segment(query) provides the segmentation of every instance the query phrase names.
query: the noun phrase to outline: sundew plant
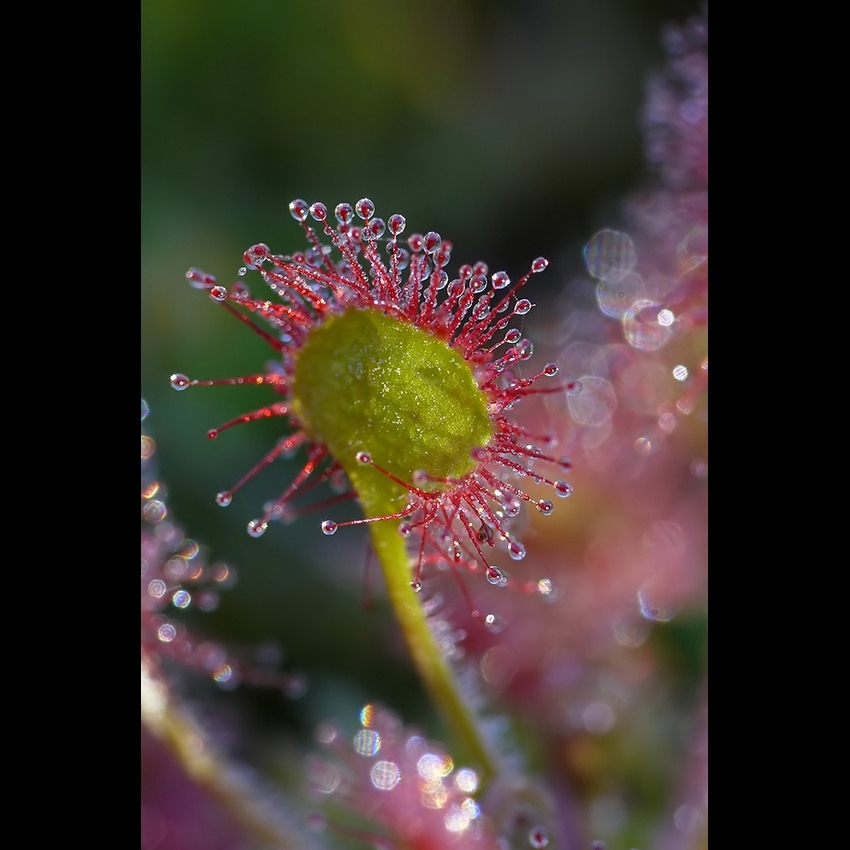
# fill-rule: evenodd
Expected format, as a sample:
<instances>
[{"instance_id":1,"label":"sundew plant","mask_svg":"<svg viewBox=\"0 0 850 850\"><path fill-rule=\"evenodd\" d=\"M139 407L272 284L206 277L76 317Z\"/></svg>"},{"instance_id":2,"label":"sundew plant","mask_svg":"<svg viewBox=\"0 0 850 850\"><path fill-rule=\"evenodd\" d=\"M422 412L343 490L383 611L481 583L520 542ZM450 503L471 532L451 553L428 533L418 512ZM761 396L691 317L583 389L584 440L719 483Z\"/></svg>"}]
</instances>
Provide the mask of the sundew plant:
<instances>
[{"instance_id":1,"label":"sundew plant","mask_svg":"<svg viewBox=\"0 0 850 850\"><path fill-rule=\"evenodd\" d=\"M555 271L547 245L521 269L491 268L485 260L463 256L460 234L441 234L369 199L291 200L279 245L250 244L227 277L192 266L185 275L203 310L220 310L232 317L232 333L262 340L269 356L248 374L210 375L178 363L168 379L183 406L226 387L256 387L267 399L226 422L211 422L206 436L224 453L232 431L248 432L260 421L277 426L273 443L257 442L256 463L211 494L223 512L255 499L257 508L245 531L252 538L290 535L295 524L312 528L315 551L339 552L347 536L357 570L377 569L371 580L393 613L399 652L433 708L436 723L427 731L396 707L366 693L356 713L314 717L310 742L274 735L264 753L238 737L252 722L223 718L196 683L209 680L224 691L268 691L297 704L314 684L269 645L236 646L206 634L203 614L225 606L236 568L217 560L168 507L166 470L156 467L157 412L142 401L142 850L300 848L563 848L567 850L695 850L707 846L706 687L703 629L706 579L707 377L707 16L666 32L667 63L649 81L644 128L651 181L624 201L611 224L586 237L583 301L569 287L538 317L534 284ZM269 477L279 483L273 499L256 502L253 486ZM672 671L685 657L693 672L687 689Z\"/></svg>"}]
</instances>

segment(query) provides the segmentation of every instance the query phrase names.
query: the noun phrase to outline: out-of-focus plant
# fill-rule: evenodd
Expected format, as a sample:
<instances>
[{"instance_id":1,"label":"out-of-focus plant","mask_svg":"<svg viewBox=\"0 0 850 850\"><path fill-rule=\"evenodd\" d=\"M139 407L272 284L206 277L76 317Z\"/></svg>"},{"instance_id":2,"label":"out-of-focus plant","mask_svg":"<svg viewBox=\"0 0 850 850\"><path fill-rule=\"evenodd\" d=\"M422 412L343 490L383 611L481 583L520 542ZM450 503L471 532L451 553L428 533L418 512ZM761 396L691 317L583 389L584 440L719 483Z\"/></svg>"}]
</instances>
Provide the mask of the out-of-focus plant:
<instances>
[{"instance_id":1,"label":"out-of-focus plant","mask_svg":"<svg viewBox=\"0 0 850 850\"><path fill-rule=\"evenodd\" d=\"M170 518L162 484L149 470L154 438L143 430L142 641L144 763L149 778L165 763L188 802L170 808L151 782L143 784L143 849L170 850L177 847L614 848L689 850L707 846L705 645L707 426L707 20L705 14L665 34L668 62L650 82L644 127L652 180L624 204L620 220L592 235L583 252L588 277L568 287L543 318L533 314L526 283L549 264L540 257L516 280L477 261L451 269L452 244L433 231L407 235L403 216L379 217L369 199L334 207L294 200L289 210L307 238L304 246L285 254L255 243L228 285L193 267L187 279L269 344L276 359L253 375L207 380L172 374L172 386L245 385L269 388L270 402L212 430L210 436L263 419L282 422L279 442L243 478L215 498L226 509L239 489L278 460L301 456L291 481L247 526L254 538L319 510L322 531L336 540L353 526L365 526L410 659L440 715L443 740L437 741L389 707L370 699L355 718L315 717L313 746L294 741L270 776L248 778L237 745L240 724L224 730L194 709L185 673L201 672L226 689L242 681L298 699L311 683L202 634L177 611L213 608L232 568L205 562L203 550ZM353 499L363 512L355 519L333 518ZM537 347L523 334L526 315L538 332ZM262 293L247 288L251 278L261 280Z\"/></svg>"}]
</instances>

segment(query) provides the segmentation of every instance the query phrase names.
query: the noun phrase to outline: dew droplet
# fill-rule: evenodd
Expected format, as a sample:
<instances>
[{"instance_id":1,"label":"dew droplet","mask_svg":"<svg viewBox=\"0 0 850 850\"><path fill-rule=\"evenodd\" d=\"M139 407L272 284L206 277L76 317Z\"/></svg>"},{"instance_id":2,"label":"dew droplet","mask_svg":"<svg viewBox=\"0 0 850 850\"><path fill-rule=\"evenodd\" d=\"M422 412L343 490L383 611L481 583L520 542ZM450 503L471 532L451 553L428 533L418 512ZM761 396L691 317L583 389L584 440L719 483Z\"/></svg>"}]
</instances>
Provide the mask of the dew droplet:
<instances>
[{"instance_id":1,"label":"dew droplet","mask_svg":"<svg viewBox=\"0 0 850 850\"><path fill-rule=\"evenodd\" d=\"M443 290L446 286L448 282L448 275L444 269L438 269L440 270L433 272L430 278L430 283L434 286L437 291Z\"/></svg>"},{"instance_id":2,"label":"dew droplet","mask_svg":"<svg viewBox=\"0 0 850 850\"><path fill-rule=\"evenodd\" d=\"M516 302L514 309L514 313L518 315L524 315L528 313L532 307L532 302L528 299L521 299Z\"/></svg>"},{"instance_id":3,"label":"dew droplet","mask_svg":"<svg viewBox=\"0 0 850 850\"><path fill-rule=\"evenodd\" d=\"M414 579L410 581L410 586L414 592L419 593L421 590L423 585L421 580L417 579Z\"/></svg>"},{"instance_id":4,"label":"dew droplet","mask_svg":"<svg viewBox=\"0 0 850 850\"><path fill-rule=\"evenodd\" d=\"M539 273L543 271L548 267L549 263L548 259L541 257L537 257L533 262L531 268L532 273Z\"/></svg>"},{"instance_id":5,"label":"dew droplet","mask_svg":"<svg viewBox=\"0 0 850 850\"><path fill-rule=\"evenodd\" d=\"M497 634L503 631L505 624L503 618L498 615L489 612L484 618L485 627L492 633Z\"/></svg>"},{"instance_id":6,"label":"dew droplet","mask_svg":"<svg viewBox=\"0 0 850 850\"><path fill-rule=\"evenodd\" d=\"M520 542L513 540L508 544L508 550L510 557L514 560L522 560L526 555L526 549Z\"/></svg>"},{"instance_id":7,"label":"dew droplet","mask_svg":"<svg viewBox=\"0 0 850 850\"><path fill-rule=\"evenodd\" d=\"M357 214L362 220L367 220L374 214L375 206L371 200L367 198L363 198L356 203L355 208Z\"/></svg>"},{"instance_id":8,"label":"dew droplet","mask_svg":"<svg viewBox=\"0 0 850 850\"><path fill-rule=\"evenodd\" d=\"M227 290L224 286L216 285L210 289L210 297L214 300L218 302L224 302L227 298Z\"/></svg>"},{"instance_id":9,"label":"dew droplet","mask_svg":"<svg viewBox=\"0 0 850 850\"><path fill-rule=\"evenodd\" d=\"M504 502L504 509L507 516L511 517L515 517L520 513L522 505L521 500L517 497L511 496Z\"/></svg>"},{"instance_id":10,"label":"dew droplet","mask_svg":"<svg viewBox=\"0 0 850 850\"><path fill-rule=\"evenodd\" d=\"M309 207L305 201L301 199L296 199L290 202L289 207L290 212L294 219L301 222L305 222L309 211Z\"/></svg>"},{"instance_id":11,"label":"dew droplet","mask_svg":"<svg viewBox=\"0 0 850 850\"><path fill-rule=\"evenodd\" d=\"M230 505L232 501L233 496L231 492L227 491L221 491L217 493L215 499L217 504L222 507L226 507Z\"/></svg>"},{"instance_id":12,"label":"dew droplet","mask_svg":"<svg viewBox=\"0 0 850 850\"><path fill-rule=\"evenodd\" d=\"M335 208L335 216L339 224L348 224L352 219L354 215L354 211L351 205L345 202L338 204Z\"/></svg>"},{"instance_id":13,"label":"dew droplet","mask_svg":"<svg viewBox=\"0 0 850 850\"><path fill-rule=\"evenodd\" d=\"M172 388L178 391L182 391L192 384L192 380L185 375L180 373L178 373L171 375L170 380Z\"/></svg>"},{"instance_id":14,"label":"dew droplet","mask_svg":"<svg viewBox=\"0 0 850 850\"><path fill-rule=\"evenodd\" d=\"M521 331L518 329L510 329L506 334L504 338L504 342L512 345L520 339L521 335Z\"/></svg>"},{"instance_id":15,"label":"dew droplet","mask_svg":"<svg viewBox=\"0 0 850 850\"><path fill-rule=\"evenodd\" d=\"M355 456L356 460L361 463L366 464L370 464L372 461L371 455L365 451L358 451Z\"/></svg>"},{"instance_id":16,"label":"dew droplet","mask_svg":"<svg viewBox=\"0 0 850 850\"><path fill-rule=\"evenodd\" d=\"M558 364L553 363L547 363L543 370L543 374L549 377L551 377L557 374L559 370Z\"/></svg>"},{"instance_id":17,"label":"dew droplet","mask_svg":"<svg viewBox=\"0 0 850 850\"><path fill-rule=\"evenodd\" d=\"M491 277L491 284L494 289L498 290L503 289L511 283L509 275L504 271L496 271Z\"/></svg>"},{"instance_id":18,"label":"dew droplet","mask_svg":"<svg viewBox=\"0 0 850 850\"><path fill-rule=\"evenodd\" d=\"M262 266L264 260L269 256L270 252L269 246L263 243L259 243L254 245L244 252L243 258L247 264L254 266ZM244 271L241 273L244 275Z\"/></svg>"},{"instance_id":19,"label":"dew droplet","mask_svg":"<svg viewBox=\"0 0 850 850\"><path fill-rule=\"evenodd\" d=\"M383 219L379 218L372 218L368 225L363 228L363 231L370 240L379 240L384 234L386 225Z\"/></svg>"},{"instance_id":20,"label":"dew droplet","mask_svg":"<svg viewBox=\"0 0 850 850\"><path fill-rule=\"evenodd\" d=\"M410 523L402 522L398 527L398 532L401 536L406 537L410 535L413 531L413 527Z\"/></svg>"},{"instance_id":21,"label":"dew droplet","mask_svg":"<svg viewBox=\"0 0 850 850\"><path fill-rule=\"evenodd\" d=\"M447 293L450 296L454 298L458 298L462 295L464 288L464 282L460 279L454 279L448 284Z\"/></svg>"},{"instance_id":22,"label":"dew droplet","mask_svg":"<svg viewBox=\"0 0 850 850\"><path fill-rule=\"evenodd\" d=\"M573 494L573 488L571 484L562 480L554 482L554 488L557 495L561 498L566 498Z\"/></svg>"},{"instance_id":23,"label":"dew droplet","mask_svg":"<svg viewBox=\"0 0 850 850\"><path fill-rule=\"evenodd\" d=\"M207 435L208 439L212 440L216 439L220 432L216 429L211 429L207 431Z\"/></svg>"},{"instance_id":24,"label":"dew droplet","mask_svg":"<svg viewBox=\"0 0 850 850\"><path fill-rule=\"evenodd\" d=\"M427 254L434 254L440 246L442 240L440 234L434 231L430 231L424 235L424 249Z\"/></svg>"},{"instance_id":25,"label":"dew droplet","mask_svg":"<svg viewBox=\"0 0 850 850\"><path fill-rule=\"evenodd\" d=\"M390 216L387 223L390 231L393 236L397 236L403 232L406 226L406 218L402 215L397 213Z\"/></svg>"},{"instance_id":26,"label":"dew droplet","mask_svg":"<svg viewBox=\"0 0 850 850\"><path fill-rule=\"evenodd\" d=\"M315 202L309 208L309 212L313 219L317 221L325 221L327 216L327 208L322 202Z\"/></svg>"},{"instance_id":27,"label":"dew droplet","mask_svg":"<svg viewBox=\"0 0 850 850\"><path fill-rule=\"evenodd\" d=\"M336 522L329 520L324 520L321 524L321 529L324 534L329 536L334 534L338 530L338 525Z\"/></svg>"},{"instance_id":28,"label":"dew droplet","mask_svg":"<svg viewBox=\"0 0 850 850\"><path fill-rule=\"evenodd\" d=\"M247 530L249 535L255 538L262 536L268 528L268 523L260 519L252 519L247 526Z\"/></svg>"},{"instance_id":29,"label":"dew droplet","mask_svg":"<svg viewBox=\"0 0 850 850\"><path fill-rule=\"evenodd\" d=\"M172 598L172 604L179 609L185 609L191 604L191 596L188 591L181 589L175 592Z\"/></svg>"},{"instance_id":30,"label":"dew droplet","mask_svg":"<svg viewBox=\"0 0 850 850\"><path fill-rule=\"evenodd\" d=\"M554 509L554 505L550 500L542 499L537 502L537 508L540 513L545 516L548 516L552 514Z\"/></svg>"},{"instance_id":31,"label":"dew droplet","mask_svg":"<svg viewBox=\"0 0 850 850\"><path fill-rule=\"evenodd\" d=\"M529 844L535 850L541 850L549 845L549 839L547 833L540 827L535 827L530 830L528 838Z\"/></svg>"},{"instance_id":32,"label":"dew droplet","mask_svg":"<svg viewBox=\"0 0 850 850\"><path fill-rule=\"evenodd\" d=\"M550 579L542 578L537 583L536 590L541 596L548 597L552 595L554 590L554 587Z\"/></svg>"},{"instance_id":33,"label":"dew droplet","mask_svg":"<svg viewBox=\"0 0 850 850\"><path fill-rule=\"evenodd\" d=\"M489 566L485 573L487 581L494 586L504 586L507 582L507 576L501 569L495 566Z\"/></svg>"}]
</instances>

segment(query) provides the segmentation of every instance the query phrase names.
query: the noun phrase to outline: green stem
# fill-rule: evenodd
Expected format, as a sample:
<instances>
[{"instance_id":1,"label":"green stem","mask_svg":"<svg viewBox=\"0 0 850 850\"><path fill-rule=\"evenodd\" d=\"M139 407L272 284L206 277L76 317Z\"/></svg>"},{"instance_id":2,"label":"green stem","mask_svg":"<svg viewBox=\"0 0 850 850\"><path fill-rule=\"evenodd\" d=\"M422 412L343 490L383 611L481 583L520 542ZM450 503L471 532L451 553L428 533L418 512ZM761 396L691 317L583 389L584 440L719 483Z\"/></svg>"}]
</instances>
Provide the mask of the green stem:
<instances>
[{"instance_id":1,"label":"green stem","mask_svg":"<svg viewBox=\"0 0 850 850\"><path fill-rule=\"evenodd\" d=\"M497 772L495 760L482 735L475 716L460 694L456 680L429 627L422 602L410 585L411 577L409 557L405 543L393 523L375 522L370 528L373 543L381 565L391 603L420 677L464 755L473 760L479 770L482 785Z\"/></svg>"}]
</instances>

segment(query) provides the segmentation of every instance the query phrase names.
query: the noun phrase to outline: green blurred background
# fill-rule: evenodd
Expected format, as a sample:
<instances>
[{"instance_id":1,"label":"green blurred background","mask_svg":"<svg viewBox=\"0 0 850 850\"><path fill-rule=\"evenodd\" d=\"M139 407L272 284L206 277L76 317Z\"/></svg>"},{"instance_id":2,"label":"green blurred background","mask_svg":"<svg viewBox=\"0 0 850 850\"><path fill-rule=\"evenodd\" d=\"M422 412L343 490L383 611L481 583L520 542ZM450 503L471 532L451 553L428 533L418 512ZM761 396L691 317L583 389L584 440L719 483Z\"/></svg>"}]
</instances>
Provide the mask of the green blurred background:
<instances>
[{"instance_id":1,"label":"green blurred background","mask_svg":"<svg viewBox=\"0 0 850 850\"><path fill-rule=\"evenodd\" d=\"M435 230L454 242L453 266L481 259L518 277L540 253L553 260L548 273L534 279L538 301L582 273L581 246L597 227L611 223L616 201L643 179L640 122L645 74L662 59L661 28L696 13L697 2L646 0L438 0L423 2L328 0L318 3L277 0L143 0L142 19L142 395L152 408L148 423L157 443L157 461L174 517L217 558L235 566L241 578L217 612L202 617L205 628L235 641L277 640L286 649L286 665L309 672L310 689L302 702L273 706L268 718L286 716L295 733L306 732L315 718L357 708L366 700L385 699L410 719L431 722L418 685L408 668L390 613L382 606L376 565L366 571L378 598L369 616L362 615L366 539L355 529L328 539L318 531L319 515L286 527L273 524L262 539L251 539L244 529L265 501L279 495L294 469L280 462L249 484L225 511L215 505L214 494L234 484L276 441L280 422L254 423L207 441L206 430L270 400L263 388L170 389L169 375L181 371L193 378L227 377L261 371L271 351L184 279L185 270L196 265L228 284L249 245L262 241L281 253L302 247L302 236L286 207L293 197L333 205L369 196L382 217L402 211L410 232Z\"/></svg>"}]
</instances>

